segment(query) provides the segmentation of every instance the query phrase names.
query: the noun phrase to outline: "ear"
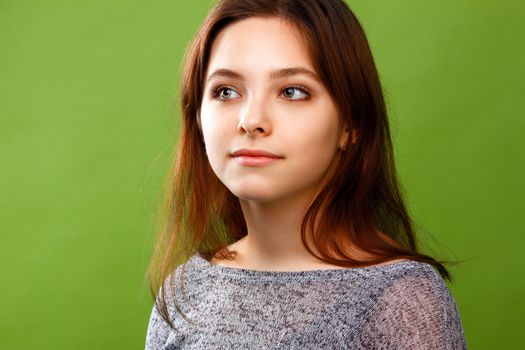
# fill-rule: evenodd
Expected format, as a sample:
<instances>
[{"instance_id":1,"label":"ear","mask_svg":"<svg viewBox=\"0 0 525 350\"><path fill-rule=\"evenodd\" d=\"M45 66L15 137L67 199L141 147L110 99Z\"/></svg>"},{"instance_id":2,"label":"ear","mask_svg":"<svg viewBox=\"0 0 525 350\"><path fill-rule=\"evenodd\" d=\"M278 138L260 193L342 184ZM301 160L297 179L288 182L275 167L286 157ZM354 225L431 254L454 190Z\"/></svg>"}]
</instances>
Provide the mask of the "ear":
<instances>
[{"instance_id":1,"label":"ear","mask_svg":"<svg viewBox=\"0 0 525 350\"><path fill-rule=\"evenodd\" d=\"M358 133L359 129L355 128L353 128L352 131L352 144L355 144L357 140L358 136Z\"/></svg>"},{"instance_id":2,"label":"ear","mask_svg":"<svg viewBox=\"0 0 525 350\"><path fill-rule=\"evenodd\" d=\"M200 109L198 112L197 110L196 116L196 120L199 131L202 137L203 135L202 126L200 114Z\"/></svg>"},{"instance_id":3,"label":"ear","mask_svg":"<svg viewBox=\"0 0 525 350\"><path fill-rule=\"evenodd\" d=\"M347 126L345 126L344 130L341 136L339 144L339 149L343 150L347 150L349 142L350 138L350 128ZM352 127L351 132L351 143L354 144L356 143L358 135L358 129Z\"/></svg>"},{"instance_id":4,"label":"ear","mask_svg":"<svg viewBox=\"0 0 525 350\"><path fill-rule=\"evenodd\" d=\"M339 149L342 150L346 149L349 137L349 127L345 125L344 128L343 132L341 134L339 141Z\"/></svg>"},{"instance_id":5,"label":"ear","mask_svg":"<svg viewBox=\"0 0 525 350\"><path fill-rule=\"evenodd\" d=\"M350 137L350 132L349 127L345 127L344 131L343 132L339 141L339 150L344 152L348 149L348 145ZM357 140L358 131L360 130L353 128L352 131L352 144L355 144Z\"/></svg>"}]
</instances>

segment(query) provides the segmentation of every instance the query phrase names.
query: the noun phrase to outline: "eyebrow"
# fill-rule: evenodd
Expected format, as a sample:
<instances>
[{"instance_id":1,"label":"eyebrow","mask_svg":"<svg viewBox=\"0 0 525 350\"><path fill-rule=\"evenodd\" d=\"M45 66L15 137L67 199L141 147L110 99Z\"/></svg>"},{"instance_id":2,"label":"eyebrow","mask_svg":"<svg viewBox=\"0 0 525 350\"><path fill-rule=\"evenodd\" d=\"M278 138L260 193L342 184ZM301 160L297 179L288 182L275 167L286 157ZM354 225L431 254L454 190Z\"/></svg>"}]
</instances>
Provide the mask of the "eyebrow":
<instances>
[{"instance_id":1,"label":"eyebrow","mask_svg":"<svg viewBox=\"0 0 525 350\"><path fill-rule=\"evenodd\" d=\"M315 73L310 70L303 67L292 67L288 68L285 68L270 72L269 77L271 79L275 79L297 75L306 75L315 80L320 81L319 77ZM231 78L239 80L244 80L244 77L239 73L232 70L228 69L221 68L216 70L208 76L207 81L208 82L216 77L224 77Z\"/></svg>"}]
</instances>

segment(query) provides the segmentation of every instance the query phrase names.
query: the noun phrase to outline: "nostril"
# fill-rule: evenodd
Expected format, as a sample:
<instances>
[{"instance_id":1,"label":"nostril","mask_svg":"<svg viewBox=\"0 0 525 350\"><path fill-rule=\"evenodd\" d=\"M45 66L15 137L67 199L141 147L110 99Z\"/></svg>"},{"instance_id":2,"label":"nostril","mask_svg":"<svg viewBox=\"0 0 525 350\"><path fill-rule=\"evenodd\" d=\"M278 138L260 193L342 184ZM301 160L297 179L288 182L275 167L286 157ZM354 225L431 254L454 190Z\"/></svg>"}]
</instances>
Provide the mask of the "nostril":
<instances>
[{"instance_id":1,"label":"nostril","mask_svg":"<svg viewBox=\"0 0 525 350\"><path fill-rule=\"evenodd\" d=\"M263 135L267 134L271 132L271 127L268 121L244 118L239 120L238 127L239 132L244 133L251 136L259 135Z\"/></svg>"}]
</instances>

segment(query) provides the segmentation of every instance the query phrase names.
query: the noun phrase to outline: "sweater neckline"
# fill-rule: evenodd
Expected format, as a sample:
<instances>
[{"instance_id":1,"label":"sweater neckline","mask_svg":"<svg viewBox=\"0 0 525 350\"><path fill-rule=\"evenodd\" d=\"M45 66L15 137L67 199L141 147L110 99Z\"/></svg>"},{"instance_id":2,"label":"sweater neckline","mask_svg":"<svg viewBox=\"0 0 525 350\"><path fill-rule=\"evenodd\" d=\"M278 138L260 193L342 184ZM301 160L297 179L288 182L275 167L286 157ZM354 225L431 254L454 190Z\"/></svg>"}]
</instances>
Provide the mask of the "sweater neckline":
<instances>
[{"instance_id":1,"label":"sweater neckline","mask_svg":"<svg viewBox=\"0 0 525 350\"><path fill-rule=\"evenodd\" d=\"M322 269L295 271L256 270L243 268L230 267L214 264L205 259L200 253L196 253L191 259L196 264L198 268L206 270L213 274L237 277L266 278L337 278L351 276L359 274L377 271L389 271L398 269L409 265L418 264L418 261L408 260L404 260L386 264L361 267L347 268Z\"/></svg>"}]
</instances>

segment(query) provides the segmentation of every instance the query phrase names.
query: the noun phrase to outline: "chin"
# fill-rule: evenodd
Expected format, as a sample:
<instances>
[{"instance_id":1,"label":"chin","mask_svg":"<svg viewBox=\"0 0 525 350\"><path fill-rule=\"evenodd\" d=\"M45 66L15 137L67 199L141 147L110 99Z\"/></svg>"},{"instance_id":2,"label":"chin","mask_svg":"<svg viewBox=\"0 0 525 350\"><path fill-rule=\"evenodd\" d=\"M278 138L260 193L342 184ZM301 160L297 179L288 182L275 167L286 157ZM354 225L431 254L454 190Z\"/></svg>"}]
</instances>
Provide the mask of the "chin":
<instances>
[{"instance_id":1,"label":"chin","mask_svg":"<svg viewBox=\"0 0 525 350\"><path fill-rule=\"evenodd\" d=\"M230 190L233 194L235 196L240 200L255 202L259 202L259 203L272 201L272 197L268 192L260 191L253 191L243 190L245 191L240 190L234 191Z\"/></svg>"},{"instance_id":2,"label":"chin","mask_svg":"<svg viewBox=\"0 0 525 350\"><path fill-rule=\"evenodd\" d=\"M275 185L263 178L257 177L253 178L247 178L237 179L228 183L229 181L223 182L233 195L242 200L256 201L257 202L271 200L275 193Z\"/></svg>"}]
</instances>

